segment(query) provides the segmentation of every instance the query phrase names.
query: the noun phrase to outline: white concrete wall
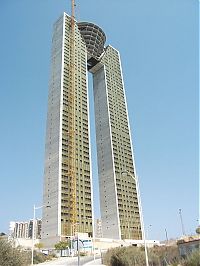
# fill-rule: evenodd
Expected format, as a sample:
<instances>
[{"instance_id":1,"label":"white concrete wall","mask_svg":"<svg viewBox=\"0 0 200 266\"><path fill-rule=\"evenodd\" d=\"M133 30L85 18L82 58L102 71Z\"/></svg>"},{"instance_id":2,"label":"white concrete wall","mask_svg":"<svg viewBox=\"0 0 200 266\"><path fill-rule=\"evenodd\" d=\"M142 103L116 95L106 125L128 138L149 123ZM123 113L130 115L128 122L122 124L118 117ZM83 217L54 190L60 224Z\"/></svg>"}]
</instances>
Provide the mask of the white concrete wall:
<instances>
[{"instance_id":1,"label":"white concrete wall","mask_svg":"<svg viewBox=\"0 0 200 266\"><path fill-rule=\"evenodd\" d=\"M105 68L101 67L93 76L94 104L95 108L96 140L97 146L98 168L99 178L100 200L101 215L102 223L102 227L103 237L110 238L119 239L121 238L120 234L118 214L118 206L116 196L116 191L114 171L113 158L112 151L111 132L109 118L108 99L105 76Z\"/></svg>"},{"instance_id":2,"label":"white concrete wall","mask_svg":"<svg viewBox=\"0 0 200 266\"><path fill-rule=\"evenodd\" d=\"M60 200L59 195L60 191L60 180L59 176L60 172L59 149L60 135L60 126L61 104L61 85L62 63L62 55L63 33L63 16L54 24L52 46L51 69L51 77L49 86L48 109L46 135L45 158L44 186L43 195L43 202L42 231L42 240L44 243L46 238L58 238L59 241L60 221L59 217L60 213ZM45 206L50 206L50 208L46 208Z\"/></svg>"}]
</instances>

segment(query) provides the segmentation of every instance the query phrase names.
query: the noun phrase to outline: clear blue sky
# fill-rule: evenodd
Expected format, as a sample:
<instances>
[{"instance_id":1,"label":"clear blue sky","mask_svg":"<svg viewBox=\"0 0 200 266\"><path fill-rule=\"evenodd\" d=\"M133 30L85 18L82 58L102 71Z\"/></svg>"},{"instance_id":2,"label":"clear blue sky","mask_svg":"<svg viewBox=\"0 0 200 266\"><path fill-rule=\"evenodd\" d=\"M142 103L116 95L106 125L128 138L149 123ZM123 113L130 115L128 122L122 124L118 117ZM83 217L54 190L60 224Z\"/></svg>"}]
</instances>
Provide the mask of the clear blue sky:
<instances>
[{"instance_id":1,"label":"clear blue sky","mask_svg":"<svg viewBox=\"0 0 200 266\"><path fill-rule=\"evenodd\" d=\"M137 171L140 178L140 185L146 228L152 225L148 233L150 239L165 239L165 228L167 229L169 238L181 236L181 229L178 209L181 207L186 233L193 233L198 223L198 72L198 8L199 2L194 0L95 0L77 0L77 20L96 22L104 30L107 36L107 42L119 50L121 55L134 147ZM1 34L0 49L0 82L1 90L0 119L1 123L0 138L0 178L1 182L0 203L0 231L8 232L9 220L25 220L31 218L33 214L33 204L40 206L42 202L42 194L45 130L47 107L48 84L50 68L50 57L52 26L55 21L64 11L70 14L70 0L0 0L0 30ZM99 217L98 196L95 200L95 214ZM97 187L96 161L93 166L94 170L95 187ZM95 149L92 155L95 161ZM94 127L92 133L94 139Z\"/></svg>"}]
</instances>

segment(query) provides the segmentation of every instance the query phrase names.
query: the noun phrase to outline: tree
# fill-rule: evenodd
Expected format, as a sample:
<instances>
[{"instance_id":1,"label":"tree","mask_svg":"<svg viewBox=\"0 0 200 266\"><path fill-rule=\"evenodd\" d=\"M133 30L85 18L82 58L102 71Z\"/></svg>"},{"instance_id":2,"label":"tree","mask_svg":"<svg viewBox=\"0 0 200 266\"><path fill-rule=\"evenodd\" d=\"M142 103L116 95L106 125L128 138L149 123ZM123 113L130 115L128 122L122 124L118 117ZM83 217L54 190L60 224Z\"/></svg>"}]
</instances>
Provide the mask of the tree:
<instances>
[{"instance_id":1,"label":"tree","mask_svg":"<svg viewBox=\"0 0 200 266\"><path fill-rule=\"evenodd\" d=\"M5 266L27 266L30 261L31 257L29 253L24 251L19 248L14 248L11 243L7 240L2 238L0 238L0 265Z\"/></svg>"},{"instance_id":2,"label":"tree","mask_svg":"<svg viewBox=\"0 0 200 266\"><path fill-rule=\"evenodd\" d=\"M200 235L200 227L199 225L196 229L196 233Z\"/></svg>"},{"instance_id":3,"label":"tree","mask_svg":"<svg viewBox=\"0 0 200 266\"><path fill-rule=\"evenodd\" d=\"M56 250L63 250L68 248L69 246L69 241L61 241L57 243L54 245L54 246Z\"/></svg>"},{"instance_id":4,"label":"tree","mask_svg":"<svg viewBox=\"0 0 200 266\"><path fill-rule=\"evenodd\" d=\"M37 248L40 250L44 247L44 244L40 242L41 243L36 243L35 246Z\"/></svg>"}]
</instances>

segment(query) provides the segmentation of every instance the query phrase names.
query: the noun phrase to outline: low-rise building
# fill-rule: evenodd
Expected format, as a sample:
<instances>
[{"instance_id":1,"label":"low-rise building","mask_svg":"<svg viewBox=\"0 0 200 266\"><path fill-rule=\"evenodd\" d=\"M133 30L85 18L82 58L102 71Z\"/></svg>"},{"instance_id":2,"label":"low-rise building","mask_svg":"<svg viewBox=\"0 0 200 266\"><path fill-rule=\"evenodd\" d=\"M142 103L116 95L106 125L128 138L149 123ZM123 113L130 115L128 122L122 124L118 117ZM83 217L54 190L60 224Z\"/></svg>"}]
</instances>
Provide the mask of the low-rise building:
<instances>
[{"instance_id":1,"label":"low-rise building","mask_svg":"<svg viewBox=\"0 0 200 266\"><path fill-rule=\"evenodd\" d=\"M200 240L199 236L186 236L188 237L184 237L178 240L177 243L180 255L183 257L185 257L192 252L196 250L199 250L200 246Z\"/></svg>"}]
</instances>

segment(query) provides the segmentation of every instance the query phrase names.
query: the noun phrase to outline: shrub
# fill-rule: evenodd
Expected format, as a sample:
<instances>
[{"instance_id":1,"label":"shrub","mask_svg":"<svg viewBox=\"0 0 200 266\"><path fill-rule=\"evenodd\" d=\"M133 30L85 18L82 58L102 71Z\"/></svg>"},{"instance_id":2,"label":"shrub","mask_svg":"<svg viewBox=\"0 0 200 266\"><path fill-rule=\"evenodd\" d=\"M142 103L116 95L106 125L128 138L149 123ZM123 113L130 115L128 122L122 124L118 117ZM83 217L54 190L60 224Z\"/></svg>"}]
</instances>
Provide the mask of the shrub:
<instances>
[{"instance_id":1,"label":"shrub","mask_svg":"<svg viewBox=\"0 0 200 266\"><path fill-rule=\"evenodd\" d=\"M31 250L26 250L26 251L19 247L14 247L13 243L9 241L6 239L0 238L0 266L26 266L31 264ZM44 255L44 254L40 252L34 251L34 264L37 264L43 262L47 260L51 260L51 259L56 256L52 255Z\"/></svg>"},{"instance_id":2,"label":"shrub","mask_svg":"<svg viewBox=\"0 0 200 266\"><path fill-rule=\"evenodd\" d=\"M149 259L151 263L152 261L152 265L156 265L155 266L160 264L163 265L175 265L179 263L181 259L179 254L177 246L156 246L156 247L148 249Z\"/></svg>"},{"instance_id":3,"label":"shrub","mask_svg":"<svg viewBox=\"0 0 200 266\"><path fill-rule=\"evenodd\" d=\"M68 241L61 241L57 243L54 245L54 246L56 250L63 250L67 249L70 245L70 242Z\"/></svg>"},{"instance_id":4,"label":"shrub","mask_svg":"<svg viewBox=\"0 0 200 266\"><path fill-rule=\"evenodd\" d=\"M105 254L104 259L104 263L109 266L144 266L146 265L144 248L134 247L130 246L128 247L124 247L111 249ZM168 265L176 263L180 260L180 258L177 247L156 247L154 248L149 248L148 251L149 264L152 266L164 265Z\"/></svg>"},{"instance_id":5,"label":"shrub","mask_svg":"<svg viewBox=\"0 0 200 266\"><path fill-rule=\"evenodd\" d=\"M200 255L199 250L195 250L197 251L194 251L189 255L188 256L185 260L184 264L182 265L187 266L200 266Z\"/></svg>"},{"instance_id":6,"label":"shrub","mask_svg":"<svg viewBox=\"0 0 200 266\"><path fill-rule=\"evenodd\" d=\"M85 252L80 252L80 256L87 256L87 253Z\"/></svg>"},{"instance_id":7,"label":"shrub","mask_svg":"<svg viewBox=\"0 0 200 266\"><path fill-rule=\"evenodd\" d=\"M41 243L36 243L34 246L39 249L39 252L44 246L44 244L40 242Z\"/></svg>"},{"instance_id":8,"label":"shrub","mask_svg":"<svg viewBox=\"0 0 200 266\"><path fill-rule=\"evenodd\" d=\"M54 257L51 255L46 255L40 252L38 252L34 251L34 264L36 264L44 262L48 260L50 260Z\"/></svg>"},{"instance_id":9,"label":"shrub","mask_svg":"<svg viewBox=\"0 0 200 266\"><path fill-rule=\"evenodd\" d=\"M145 260L144 250L141 248L133 247L132 246L125 248L126 250L124 256L124 260L125 258L126 264L127 266L132 265L136 266L137 265L146 265Z\"/></svg>"},{"instance_id":10,"label":"shrub","mask_svg":"<svg viewBox=\"0 0 200 266\"><path fill-rule=\"evenodd\" d=\"M131 265L132 266L137 265L137 266L145 264L145 259L143 250L141 248L133 247L121 247L117 248L111 249L105 254L104 259L104 263L106 263L106 265L113 266L127 266Z\"/></svg>"},{"instance_id":11,"label":"shrub","mask_svg":"<svg viewBox=\"0 0 200 266\"><path fill-rule=\"evenodd\" d=\"M29 253L25 251L23 251L20 247L14 248L11 243L8 240L0 238L0 265L5 266L27 266L31 260L31 257Z\"/></svg>"}]
</instances>

